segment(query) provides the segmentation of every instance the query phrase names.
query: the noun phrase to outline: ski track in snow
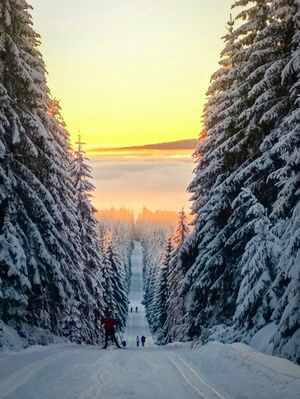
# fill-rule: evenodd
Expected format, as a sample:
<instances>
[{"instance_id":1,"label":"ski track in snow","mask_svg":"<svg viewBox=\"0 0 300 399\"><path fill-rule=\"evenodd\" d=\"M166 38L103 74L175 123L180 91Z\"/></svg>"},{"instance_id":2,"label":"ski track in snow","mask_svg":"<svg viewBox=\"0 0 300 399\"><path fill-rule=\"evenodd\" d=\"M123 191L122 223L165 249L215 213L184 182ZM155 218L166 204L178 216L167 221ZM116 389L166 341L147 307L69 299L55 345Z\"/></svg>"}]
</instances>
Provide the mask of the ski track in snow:
<instances>
[{"instance_id":1,"label":"ski track in snow","mask_svg":"<svg viewBox=\"0 0 300 399\"><path fill-rule=\"evenodd\" d=\"M285 360L263 355L244 345L239 344L229 345L214 343L192 350L188 344L178 344L160 347L154 345L145 317L145 309L141 303L143 286L142 279L143 253L141 243L136 243L132 256L132 278L129 299L134 311L129 313L126 334L127 348L121 351L112 346L105 350L85 345L62 344L45 347L35 347L13 354L0 354L0 399L175 399L242 399L246 398L265 399L296 399L300 397L300 368ZM146 335L146 348L136 347L136 335ZM137 305L139 312L134 312Z\"/></svg>"},{"instance_id":2,"label":"ski track in snow","mask_svg":"<svg viewBox=\"0 0 300 399\"><path fill-rule=\"evenodd\" d=\"M230 396L225 396L217 391L213 386L209 385L197 371L181 357L177 354L178 355L172 355L168 353L169 358L189 385L192 386L195 391L198 392L201 398L206 399L210 398L217 399L230 399Z\"/></svg>"},{"instance_id":3,"label":"ski track in snow","mask_svg":"<svg viewBox=\"0 0 300 399\"><path fill-rule=\"evenodd\" d=\"M89 399L98 398L99 396L99 387L103 386L102 374L104 374L104 371L103 366L107 366L109 363L109 361L117 354L113 353L109 354L101 359L95 364L93 364L93 370L91 375L90 376L93 382L93 384L84 391L79 397L79 399ZM101 395L101 399L105 399L105 396ZM99 370L99 366L101 366L100 368Z\"/></svg>"},{"instance_id":4,"label":"ski track in snow","mask_svg":"<svg viewBox=\"0 0 300 399\"><path fill-rule=\"evenodd\" d=\"M75 351L71 352L64 352L48 356L41 360L35 361L26 366L23 367L9 376L9 377L3 380L0 384L0 399L3 399L30 379L36 374L41 371L44 367L48 366L52 363L59 360L72 355Z\"/></svg>"}]
</instances>

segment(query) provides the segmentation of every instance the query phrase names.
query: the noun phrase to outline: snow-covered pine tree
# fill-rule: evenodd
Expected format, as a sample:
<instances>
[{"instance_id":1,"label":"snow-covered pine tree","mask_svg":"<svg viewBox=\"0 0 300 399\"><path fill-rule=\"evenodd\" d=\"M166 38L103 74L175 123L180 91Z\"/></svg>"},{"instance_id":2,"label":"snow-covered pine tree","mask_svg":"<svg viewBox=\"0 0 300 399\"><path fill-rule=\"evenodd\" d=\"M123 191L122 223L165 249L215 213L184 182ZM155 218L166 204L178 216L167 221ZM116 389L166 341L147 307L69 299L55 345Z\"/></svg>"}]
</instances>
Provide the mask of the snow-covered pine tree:
<instances>
[{"instance_id":1,"label":"snow-covered pine tree","mask_svg":"<svg viewBox=\"0 0 300 399\"><path fill-rule=\"evenodd\" d=\"M70 148L69 137L61 118L57 102L51 101L46 83L44 62L38 49L39 37L33 30L29 6L25 0L5 0L0 3L0 135L1 139L0 174L0 264L1 294L0 317L28 336L28 325L41 327L59 335L63 334L77 341L90 341L95 327L91 327L89 315L82 311L86 300L94 301L89 296L84 277L84 265L78 220L73 202L75 193L69 173L70 163Z\"/></svg>"},{"instance_id":2,"label":"snow-covered pine tree","mask_svg":"<svg viewBox=\"0 0 300 399\"><path fill-rule=\"evenodd\" d=\"M111 242L112 240L112 235L108 232L104 239L104 255L105 255L102 274L103 274L103 298L105 305L105 311L109 311L117 319L119 319L119 315L117 309L116 303L115 302L113 282L114 278L114 271L111 262L106 255L106 252L109 256Z\"/></svg>"},{"instance_id":3,"label":"snow-covered pine tree","mask_svg":"<svg viewBox=\"0 0 300 399\"><path fill-rule=\"evenodd\" d=\"M71 171L71 174L73 179L76 192L75 197L75 203L77 211L79 214L82 240L86 243L86 240L90 233L85 230L91 226L95 227L96 223L94 218L94 214L96 211L91 202L91 197L95 187L92 182L91 168L88 164L88 158L85 156L85 152L83 148L85 144L81 139L80 134L76 143L77 147L74 153Z\"/></svg>"},{"instance_id":4,"label":"snow-covered pine tree","mask_svg":"<svg viewBox=\"0 0 300 399\"><path fill-rule=\"evenodd\" d=\"M104 253L103 278L103 292L105 307L105 312L112 314L119 322L119 329L123 331L126 324L128 309L128 297L131 273L131 255L133 247L134 235L134 219L132 211L128 210L124 208L118 209L111 208L110 210L101 210L97 215L97 219L99 241Z\"/></svg>"},{"instance_id":5,"label":"snow-covered pine tree","mask_svg":"<svg viewBox=\"0 0 300 399\"><path fill-rule=\"evenodd\" d=\"M123 331L126 325L126 321L128 312L128 287L126 283L126 271L125 266L121 258L112 233L108 233L105 240L105 261L104 259L105 264L106 276L111 276L111 280L104 283L105 287L104 289L105 293L104 296L109 298L109 303L107 303L105 310L115 317L118 322L118 329ZM111 289L112 291L112 297L110 297Z\"/></svg>"},{"instance_id":6,"label":"snow-covered pine tree","mask_svg":"<svg viewBox=\"0 0 300 399\"><path fill-rule=\"evenodd\" d=\"M268 178L280 187L278 195L273 208L272 216L278 220L285 219L286 215L291 216L294 208L300 199L300 194L298 189L300 182L300 162L299 158L300 138L299 130L300 112L300 103L299 99L300 93L300 86L299 82L300 78L300 9L293 19L295 26L295 33L292 41L293 49L289 61L283 70L282 75L282 85L289 87L289 99L290 107L287 116L283 119L281 124L275 129L263 145L264 152L270 157L277 160Z\"/></svg>"},{"instance_id":7,"label":"snow-covered pine tree","mask_svg":"<svg viewBox=\"0 0 300 399\"><path fill-rule=\"evenodd\" d=\"M226 237L223 231L232 212L231 202L237 194L241 187L230 185L231 173L235 171L245 162L249 162L247 156L249 149L241 152L241 156L235 157L236 153L230 154L231 149L235 147L238 141L243 141L243 136L238 133L241 128L238 123L239 116L247 104L241 87L244 83L242 77L242 72L248 56L245 47L250 45L258 33L258 23L255 23L255 18L261 19L261 13L256 13L262 6L258 0L255 6L239 14L239 18L247 20L234 31L232 19L229 23L228 33L225 37L226 46L221 54L222 58L220 62L221 68L212 77L212 84L208 91L208 101L204 111L204 119L205 127L200 139L199 147L195 154L198 161L193 182L189 185L189 190L192 194L193 205L192 209L196 216L194 232L189 240L189 245L194 257L194 262L185 277L183 293L187 296L186 301L193 324L190 329L197 333L200 324L210 324L217 316L224 320L231 316L233 310L232 303L224 302L226 295L225 291L228 284L231 261L225 249ZM243 5L248 5L248 1Z\"/></svg>"},{"instance_id":8,"label":"snow-covered pine tree","mask_svg":"<svg viewBox=\"0 0 300 399\"><path fill-rule=\"evenodd\" d=\"M151 321L151 331L156 335L158 343L163 344L165 341L163 327L167 317L167 300L169 295L168 284L168 277L170 258L171 260L171 254L173 250L172 237L168 237L166 242L164 251L162 255L161 261L158 266L157 271L156 280L156 284L154 288L153 302L149 308L149 312L153 314Z\"/></svg>"},{"instance_id":9,"label":"snow-covered pine tree","mask_svg":"<svg viewBox=\"0 0 300 399\"><path fill-rule=\"evenodd\" d=\"M274 354L285 357L300 364L300 288L300 203L299 201L294 210L293 214L286 227L286 230L282 238L284 242L283 253L280 259L279 264L277 278L274 284L273 289L278 293L283 292L272 317L278 324L278 328L273 338L274 346Z\"/></svg>"},{"instance_id":10,"label":"snow-covered pine tree","mask_svg":"<svg viewBox=\"0 0 300 399\"><path fill-rule=\"evenodd\" d=\"M292 48L291 56L282 72L282 84L289 88L290 109L288 114L274 131L269 140L264 143L265 152L276 160L276 166L268 178L281 188L273 207L272 216L275 221L278 234L283 243L283 251L279 263L277 277L272 287L279 300L272 317L278 324L278 329L274 336L274 353L300 363L299 334L300 319L299 306L300 269L299 222L299 211L300 193L299 189L300 179L300 132L299 128L300 118L299 86L300 76L300 54L300 4L298 6L296 14L291 13L284 19L294 26L294 35L291 42ZM279 10L274 9L274 13L280 11L280 7ZM291 11L290 7L287 11Z\"/></svg>"},{"instance_id":11,"label":"snow-covered pine tree","mask_svg":"<svg viewBox=\"0 0 300 399\"><path fill-rule=\"evenodd\" d=\"M0 245L1 249L0 258L1 266L5 265L8 268L7 273L8 278L2 271L0 280L1 286L0 296L1 304L1 312L0 314L5 321L9 321L11 317L17 322L22 322L26 316L28 305L28 300L32 286L29 280L28 271L26 263L26 257L23 249L17 237L17 231L9 220L5 220L2 226L2 230L3 232L0 237Z\"/></svg>"},{"instance_id":12,"label":"snow-covered pine tree","mask_svg":"<svg viewBox=\"0 0 300 399\"><path fill-rule=\"evenodd\" d=\"M183 247L186 239L189 233L189 228L186 215L183 208L179 213L178 217L178 221L173 238L172 237L173 248L168 265L168 273L167 277L168 289L168 295L166 307L166 319L164 325L164 333L166 336L168 342L175 340L180 340L184 339L185 329L185 315L186 313L184 305L184 298L181 291L181 283L185 273L182 256Z\"/></svg>"},{"instance_id":13,"label":"snow-covered pine tree","mask_svg":"<svg viewBox=\"0 0 300 399\"><path fill-rule=\"evenodd\" d=\"M88 158L85 157L85 152L83 148L84 145L79 134L76 144L77 148L74 153L72 161L71 174L75 189L75 205L79 221L81 245L84 258L84 268L85 282L90 295L86 298L83 311L87 316L92 326L100 326L97 322L105 305L102 296L102 269L104 261L100 246L100 240L98 234L98 228L96 219L94 215L96 211L91 202L92 193L95 188L92 182L91 168L88 164ZM96 335L93 337L92 342L96 339L99 332L95 331Z\"/></svg>"},{"instance_id":14,"label":"snow-covered pine tree","mask_svg":"<svg viewBox=\"0 0 300 399\"><path fill-rule=\"evenodd\" d=\"M13 75L19 68L19 75L23 72L21 65L22 60L19 54L18 49L14 41L18 40L17 36L12 37L11 33L13 29L11 18L14 13L16 19L28 18L25 6L12 9L10 4L1 3L0 6L1 43L0 52L0 65L1 119L1 231L2 254L1 259L1 317L7 320L16 318L16 320L24 320L28 303L28 297L31 289L31 285L28 279L28 267L21 239L18 236L14 221L8 215L14 210L11 205L14 195L14 188L17 182L12 169L12 166L17 154L20 161L20 155L12 152L12 149L15 142L20 141L20 133L21 123L12 106L12 99L16 97L17 87L13 87ZM27 84L29 85L33 79L29 74ZM12 67L10 80L8 72ZM26 65L24 69L27 67L29 70L31 65ZM13 61L16 61L16 65L12 66ZM26 24L23 24L22 29L25 29ZM38 96L36 101L40 101L40 96ZM9 54L12 61L9 62ZM28 39L25 34L24 40ZM19 84L22 84L19 77Z\"/></svg>"},{"instance_id":15,"label":"snow-covered pine tree","mask_svg":"<svg viewBox=\"0 0 300 399\"><path fill-rule=\"evenodd\" d=\"M103 222L102 221L98 221L98 228L99 246L100 250L104 255L104 245L106 232L106 228Z\"/></svg>"},{"instance_id":16,"label":"snow-covered pine tree","mask_svg":"<svg viewBox=\"0 0 300 399\"><path fill-rule=\"evenodd\" d=\"M95 188L92 182L91 168L88 164L88 158L85 157L85 153L83 149L84 144L79 135L77 144L77 148L74 153L71 169L71 174L75 189L75 205L79 221L82 245L86 261L86 266L96 273L101 269L102 257L98 235L98 228L96 219L94 215L96 211L95 207L92 205L91 201L92 193Z\"/></svg>"},{"instance_id":17,"label":"snow-covered pine tree","mask_svg":"<svg viewBox=\"0 0 300 399\"><path fill-rule=\"evenodd\" d=\"M270 321L274 308L272 308L276 302L272 296L271 286L275 279L276 274L278 270L278 264L281 253L281 242L272 231L272 226L267 214L266 209L259 203L249 189L245 192L245 196L248 200L245 204L249 206L246 215L244 225L237 234L241 237L247 234L255 235L248 242L237 269L241 271L242 280L239 286L239 290L236 305L236 311L233 319L238 329L244 331L246 341Z\"/></svg>"},{"instance_id":18,"label":"snow-covered pine tree","mask_svg":"<svg viewBox=\"0 0 300 399\"><path fill-rule=\"evenodd\" d=\"M257 199L266 210L266 216L274 227L268 237L281 237L297 201L299 193L297 186L299 179L299 131L297 127L299 104L296 100L299 83L298 64L295 57L299 43L299 24L298 20L299 2L290 0L252 1L235 1L233 5L246 8L239 15L245 22L235 30L231 29L227 42L230 49L231 61L225 74L218 72L209 92L210 96L205 111L205 129L196 155L199 159L194 180L189 188L193 195L193 209L196 215L194 232L188 242L194 263L189 259L190 266L184 281L184 289L191 327L195 331L202 326L212 326L222 323L231 324L235 308L235 299L241 283L239 268L247 243L254 240L256 230L245 231L243 223L247 226L247 219L239 219L238 215L247 209L246 203L234 203L244 187L250 188ZM283 279L268 294L280 297L288 283ZM220 76L225 78L226 86L219 85L218 81ZM241 243L235 231L243 232ZM274 253L273 266L278 262ZM218 107L220 98L223 109ZM284 276L284 272L278 270L279 275ZM227 75L234 78L227 80ZM272 306L277 306L274 299Z\"/></svg>"},{"instance_id":19,"label":"snow-covered pine tree","mask_svg":"<svg viewBox=\"0 0 300 399\"><path fill-rule=\"evenodd\" d=\"M176 250L182 246L185 240L189 233L189 228L188 224L187 217L183 208L179 213L178 216L178 220L175 231L173 238L172 236L172 241L174 249Z\"/></svg>"},{"instance_id":20,"label":"snow-covered pine tree","mask_svg":"<svg viewBox=\"0 0 300 399\"><path fill-rule=\"evenodd\" d=\"M61 222L61 218L49 190L49 175L55 174L57 157L52 145L47 123L43 124L42 115L46 120L49 101L45 78L45 67L41 56L37 49L39 38L32 28L31 18L28 11L29 7L25 1L5 1L0 4L1 32L0 64L1 68L0 84L3 102L1 100L1 131L4 153L1 161L4 173L1 188L1 214L3 235L14 233L16 238L9 240L13 247L6 246L6 252L24 253L23 278L15 268L14 260L2 255L1 275L3 294L3 319L14 324L17 320L11 312L7 312L11 300L15 301L10 291L14 285L12 276L18 276L25 281L28 276L33 288L28 292L26 309L21 321L18 317L18 328L24 321L48 328L55 332L59 331L58 317L67 307L67 299L64 295L72 296L72 290L61 270L61 267L55 256L61 251L61 245L58 239L59 235L55 224ZM57 297L55 304L49 300L50 296ZM12 306L18 314L18 306ZM24 298L22 291L19 291L19 296ZM9 229L14 224L14 230Z\"/></svg>"},{"instance_id":21,"label":"snow-covered pine tree","mask_svg":"<svg viewBox=\"0 0 300 399\"><path fill-rule=\"evenodd\" d=\"M278 0L271 2L269 24L262 32L255 45L261 59L265 61L267 68L261 83L255 87L254 97L256 101L252 112L255 117L259 117L264 125L273 127L270 133L265 139L260 149L260 156L242 173L256 176L255 182L260 200L270 208L270 217L276 233L283 245L283 254L277 270L277 277L272 288L272 294L279 298L279 304L276 309L274 319L281 323L280 330L283 325L281 318L287 305L286 299L289 294L289 287L296 287L299 283L298 277L294 278L295 274L287 272L287 259L285 254L289 245L289 238L286 232L295 208L300 199L299 187L300 177L299 149L300 145L299 122L300 118L299 87L300 72L299 65L299 25L300 7L299 2ZM299 362L295 337L293 329L287 329L284 335L276 334L277 339L276 354L280 355L282 350L282 355L290 358ZM284 343L281 347L279 343L280 335ZM268 102L265 96L268 92Z\"/></svg>"},{"instance_id":22,"label":"snow-covered pine tree","mask_svg":"<svg viewBox=\"0 0 300 399\"><path fill-rule=\"evenodd\" d=\"M118 250L119 256L122 261L124 273L124 279L123 283L127 294L129 293L131 273L131 254L133 249L134 233L134 221L132 213L131 213L128 219L124 220L120 220L116 225L114 229L113 237L115 245Z\"/></svg>"},{"instance_id":23,"label":"snow-covered pine tree","mask_svg":"<svg viewBox=\"0 0 300 399\"><path fill-rule=\"evenodd\" d=\"M149 225L146 229L145 226L140 231L140 236L144 250L144 268L143 272L144 286L144 294L143 303L146 309L146 317L151 331L153 326L156 325L157 316L155 304L155 298L158 290L159 280L159 266L164 252L166 239L167 235L167 231L161 228L157 228Z\"/></svg>"}]
</instances>

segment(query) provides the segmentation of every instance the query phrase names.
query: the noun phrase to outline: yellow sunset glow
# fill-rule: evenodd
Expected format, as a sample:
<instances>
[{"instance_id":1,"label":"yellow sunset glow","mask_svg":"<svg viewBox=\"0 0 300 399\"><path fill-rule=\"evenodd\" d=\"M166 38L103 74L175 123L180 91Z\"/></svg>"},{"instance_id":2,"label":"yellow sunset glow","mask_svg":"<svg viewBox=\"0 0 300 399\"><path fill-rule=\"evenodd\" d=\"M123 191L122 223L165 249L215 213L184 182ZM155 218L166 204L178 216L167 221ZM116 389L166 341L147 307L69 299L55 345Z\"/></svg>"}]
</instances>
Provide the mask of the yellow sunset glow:
<instances>
[{"instance_id":1,"label":"yellow sunset glow","mask_svg":"<svg viewBox=\"0 0 300 399\"><path fill-rule=\"evenodd\" d=\"M86 3L79 0L31 0L35 28L42 36L42 52L49 72L48 81L52 93L61 103L64 117L74 143L79 129L89 147L138 145L197 137L201 128L201 114L211 73L216 69L219 52L223 46L220 37L225 33L225 23L229 14L231 0L171 0L109 0L90 0Z\"/></svg>"}]
</instances>

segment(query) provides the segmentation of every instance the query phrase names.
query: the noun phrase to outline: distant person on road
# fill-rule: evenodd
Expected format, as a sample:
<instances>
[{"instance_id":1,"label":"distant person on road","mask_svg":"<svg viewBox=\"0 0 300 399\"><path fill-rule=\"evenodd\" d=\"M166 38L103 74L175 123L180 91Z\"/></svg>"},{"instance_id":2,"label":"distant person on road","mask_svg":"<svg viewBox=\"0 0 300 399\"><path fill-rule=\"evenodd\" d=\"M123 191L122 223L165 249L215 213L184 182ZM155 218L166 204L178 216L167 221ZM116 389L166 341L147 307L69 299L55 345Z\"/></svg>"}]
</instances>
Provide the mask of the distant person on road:
<instances>
[{"instance_id":1,"label":"distant person on road","mask_svg":"<svg viewBox=\"0 0 300 399\"><path fill-rule=\"evenodd\" d=\"M101 320L101 324L103 327L105 331L105 344L103 348L104 349L106 349L108 345L108 340L110 339L115 343L118 348L120 348L120 346L117 340L115 333L116 328L118 323L117 322L117 321L108 314L106 314Z\"/></svg>"},{"instance_id":2,"label":"distant person on road","mask_svg":"<svg viewBox=\"0 0 300 399\"><path fill-rule=\"evenodd\" d=\"M133 311L133 307L131 307L130 310L131 314Z\"/></svg>"},{"instance_id":3,"label":"distant person on road","mask_svg":"<svg viewBox=\"0 0 300 399\"><path fill-rule=\"evenodd\" d=\"M138 335L136 338L136 344L138 348L139 346L140 340Z\"/></svg>"},{"instance_id":4,"label":"distant person on road","mask_svg":"<svg viewBox=\"0 0 300 399\"><path fill-rule=\"evenodd\" d=\"M138 307L136 305L135 311L136 309L136 314L138 311Z\"/></svg>"},{"instance_id":5,"label":"distant person on road","mask_svg":"<svg viewBox=\"0 0 300 399\"><path fill-rule=\"evenodd\" d=\"M146 339L146 337L145 336L141 336L141 340L140 338L142 346L143 347L144 347Z\"/></svg>"}]
</instances>

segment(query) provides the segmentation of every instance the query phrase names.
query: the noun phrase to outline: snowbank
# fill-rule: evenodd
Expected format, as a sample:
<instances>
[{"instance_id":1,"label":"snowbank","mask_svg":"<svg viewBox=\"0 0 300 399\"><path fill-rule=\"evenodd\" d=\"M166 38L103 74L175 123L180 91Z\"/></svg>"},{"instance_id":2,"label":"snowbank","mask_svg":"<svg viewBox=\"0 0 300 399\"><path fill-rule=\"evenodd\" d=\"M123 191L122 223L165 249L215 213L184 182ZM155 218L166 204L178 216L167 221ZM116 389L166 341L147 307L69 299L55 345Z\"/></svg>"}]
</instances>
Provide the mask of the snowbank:
<instances>
[{"instance_id":1,"label":"snowbank","mask_svg":"<svg viewBox=\"0 0 300 399\"><path fill-rule=\"evenodd\" d=\"M25 348L29 345L27 341L18 334L16 330L11 327L7 325L2 321L0 321L0 346L1 350L14 350L18 351Z\"/></svg>"},{"instance_id":2,"label":"snowbank","mask_svg":"<svg viewBox=\"0 0 300 399\"><path fill-rule=\"evenodd\" d=\"M219 342L210 342L193 350L184 347L171 349L177 354L179 359L181 358L185 360L187 368L191 373L196 374L208 385L214 387L215 390L222 393L222 397L229 397L239 399L264 399L268 398L277 399L298 399L300 396L300 367L288 360L274 356L267 355L257 351L248 345L240 343L227 344L223 344Z\"/></svg>"},{"instance_id":3,"label":"snowbank","mask_svg":"<svg viewBox=\"0 0 300 399\"><path fill-rule=\"evenodd\" d=\"M249 343L250 346L261 352L272 355L273 351L273 346L272 339L277 330L277 327L275 322L273 322L268 324L261 329L254 335Z\"/></svg>"},{"instance_id":4,"label":"snowbank","mask_svg":"<svg viewBox=\"0 0 300 399\"><path fill-rule=\"evenodd\" d=\"M234 344L229 345L236 350L246 359L251 361L251 362L264 367L272 371L281 375L288 376L292 378L300 379L300 367L287 359L281 358L263 353L256 350L245 344L238 343L234 343Z\"/></svg>"},{"instance_id":5,"label":"snowbank","mask_svg":"<svg viewBox=\"0 0 300 399\"><path fill-rule=\"evenodd\" d=\"M12 327L6 324L0 320L0 350L4 351L8 350L15 351L19 351L31 345L41 345L43 346L54 343L65 343L70 342L65 338L56 336L52 334L48 331L43 329L25 324L22 327L22 331L19 333Z\"/></svg>"}]
</instances>

